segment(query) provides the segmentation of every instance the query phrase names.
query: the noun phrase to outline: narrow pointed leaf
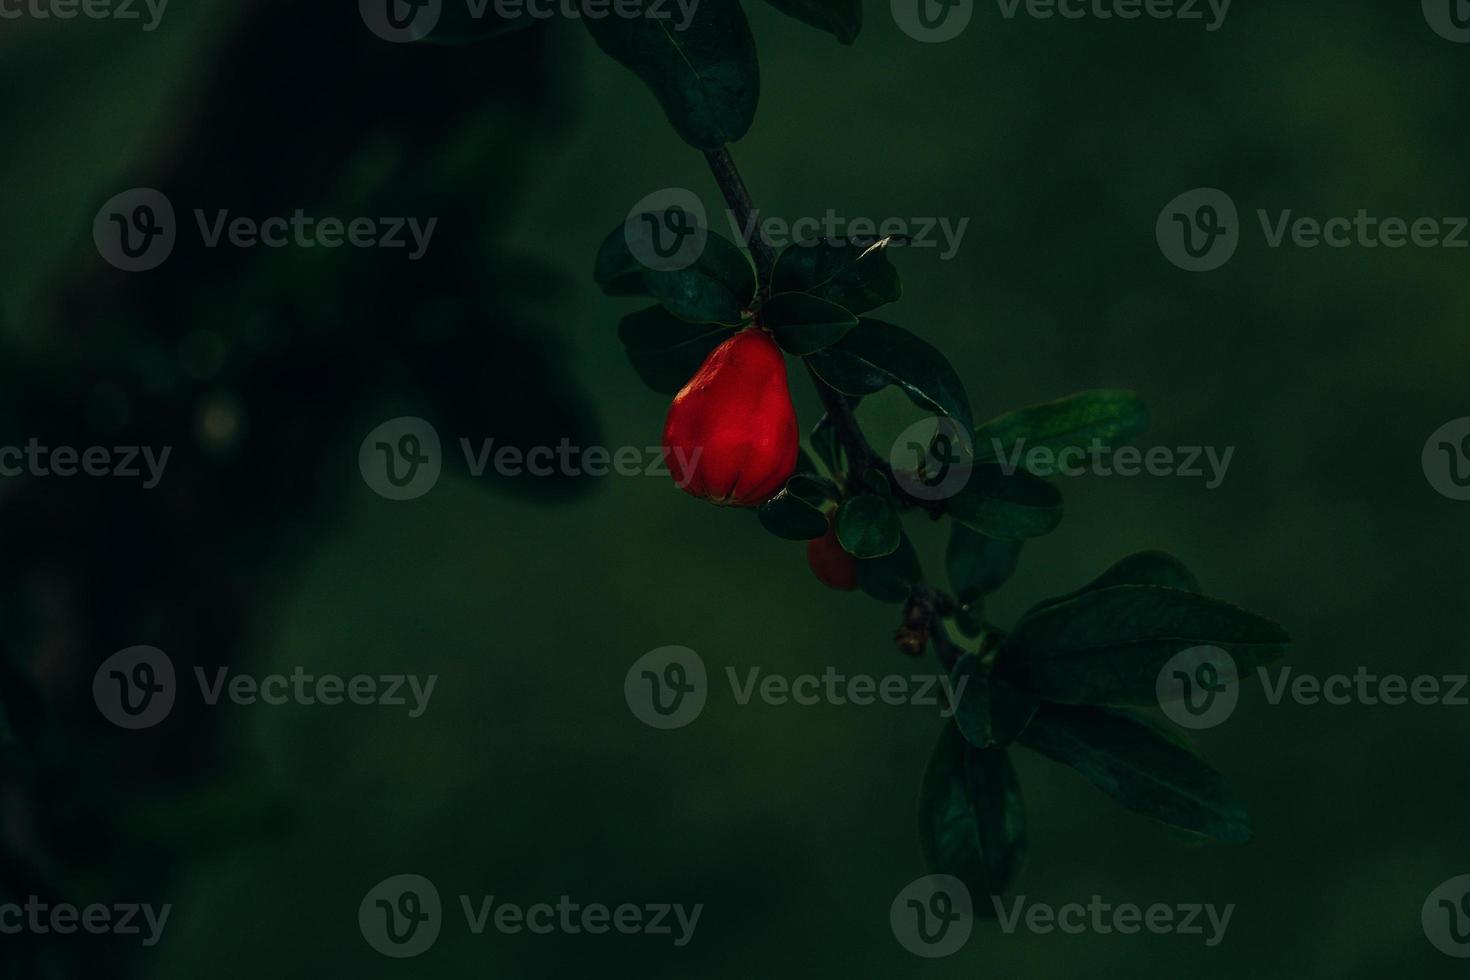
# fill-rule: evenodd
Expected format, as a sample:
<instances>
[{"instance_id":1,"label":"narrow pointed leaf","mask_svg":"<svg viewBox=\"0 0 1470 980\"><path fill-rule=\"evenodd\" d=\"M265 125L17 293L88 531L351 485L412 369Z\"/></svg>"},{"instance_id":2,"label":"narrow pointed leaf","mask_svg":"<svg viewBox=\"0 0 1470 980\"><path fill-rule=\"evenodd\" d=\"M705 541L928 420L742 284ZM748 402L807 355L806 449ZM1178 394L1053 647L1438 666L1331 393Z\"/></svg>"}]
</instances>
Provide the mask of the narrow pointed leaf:
<instances>
[{"instance_id":1,"label":"narrow pointed leaf","mask_svg":"<svg viewBox=\"0 0 1470 980\"><path fill-rule=\"evenodd\" d=\"M1202 644L1222 648L1234 658L1240 677L1278 657L1291 640L1278 624L1225 602L1173 588L1154 586L1120 585L1091 591L1037 612L1020 622L1002 645L995 669L1020 687L1044 699L1069 704L1148 705L1157 703L1157 677L1173 655Z\"/></svg>"},{"instance_id":2,"label":"narrow pointed leaf","mask_svg":"<svg viewBox=\"0 0 1470 980\"><path fill-rule=\"evenodd\" d=\"M759 324L770 329L777 343L787 352L797 356L811 354L841 340L858 322L857 317L838 305L803 293L790 292L774 294L760 309Z\"/></svg>"},{"instance_id":3,"label":"narrow pointed leaf","mask_svg":"<svg viewBox=\"0 0 1470 980\"><path fill-rule=\"evenodd\" d=\"M678 319L660 306L654 306L623 317L619 326L619 338L625 346L627 356L642 380L653 390L668 394L677 393L697 371L710 352L719 344L733 335L732 328L718 324L695 324Z\"/></svg>"},{"instance_id":4,"label":"narrow pointed leaf","mask_svg":"<svg viewBox=\"0 0 1470 980\"><path fill-rule=\"evenodd\" d=\"M1196 578L1177 558L1160 551L1146 551L1129 556L1119 561L1090 583L1075 591L1037 603L1023 615L1023 619L1041 610L1067 601L1085 593L1117 585L1148 585L1172 588L1198 593L1200 589Z\"/></svg>"},{"instance_id":5,"label":"narrow pointed leaf","mask_svg":"<svg viewBox=\"0 0 1470 980\"><path fill-rule=\"evenodd\" d=\"M984 594L994 592L1009 578L1017 565L1022 544L1020 540L1001 540L989 537L957 521L953 523L946 555L946 562L950 583L956 595L972 591Z\"/></svg>"},{"instance_id":6,"label":"narrow pointed leaf","mask_svg":"<svg viewBox=\"0 0 1470 980\"><path fill-rule=\"evenodd\" d=\"M1121 713L1097 708L1044 704L1018 738L1023 745L1077 770L1098 788L1128 808L1174 826L1235 844L1251 839L1251 827L1247 811L1228 789L1222 776L1179 743L1160 734L1151 725Z\"/></svg>"},{"instance_id":7,"label":"narrow pointed leaf","mask_svg":"<svg viewBox=\"0 0 1470 980\"><path fill-rule=\"evenodd\" d=\"M633 71L649 86L678 135L693 147L709 151L742 138L752 124L759 96L759 72L754 40L739 0L702 0L693 7L692 20L680 30L681 22L674 13L678 8L652 0L626 0L635 4L640 15L586 16L582 17L600 49Z\"/></svg>"},{"instance_id":8,"label":"narrow pointed leaf","mask_svg":"<svg viewBox=\"0 0 1470 980\"><path fill-rule=\"evenodd\" d=\"M1079 393L1051 402L1016 410L982 424L975 432L975 449L977 460L1014 458L1018 450L1045 449L1052 455L1067 449L1089 449L1095 442L1105 447L1121 445L1145 429L1148 421L1147 410L1141 398L1134 392L1122 390L1094 390ZM1019 457L1019 465L1025 465L1024 450Z\"/></svg>"},{"instance_id":9,"label":"narrow pointed leaf","mask_svg":"<svg viewBox=\"0 0 1470 980\"><path fill-rule=\"evenodd\" d=\"M988 897L1002 894L1017 872L1026 850L1025 809L1015 773L1004 748L978 749L966 743L954 724L945 726L924 775L920 797L920 840L925 862L932 873L955 875L970 889L977 913L986 914L994 908Z\"/></svg>"},{"instance_id":10,"label":"narrow pointed leaf","mask_svg":"<svg viewBox=\"0 0 1470 980\"><path fill-rule=\"evenodd\" d=\"M823 239L789 245L779 256L773 272L773 292L803 292L834 303L858 315L899 299L901 295L901 286L897 270L892 265L887 254L891 239L882 239L873 243L861 243L840 239Z\"/></svg>"},{"instance_id":11,"label":"narrow pointed leaf","mask_svg":"<svg viewBox=\"0 0 1470 980\"><path fill-rule=\"evenodd\" d=\"M807 362L822 380L844 394L861 396L873 393L891 385L897 385L919 406L952 417L968 432L972 424L969 400L963 384L944 356L929 344L907 331L883 321L864 318L839 342L808 357Z\"/></svg>"},{"instance_id":12,"label":"narrow pointed leaf","mask_svg":"<svg viewBox=\"0 0 1470 980\"><path fill-rule=\"evenodd\" d=\"M975 531L1001 541L1017 541L1050 533L1060 522L1063 512L1061 494L1050 483L1024 470L1008 474L995 465L974 466L969 480L947 503L948 512L954 520Z\"/></svg>"}]
</instances>

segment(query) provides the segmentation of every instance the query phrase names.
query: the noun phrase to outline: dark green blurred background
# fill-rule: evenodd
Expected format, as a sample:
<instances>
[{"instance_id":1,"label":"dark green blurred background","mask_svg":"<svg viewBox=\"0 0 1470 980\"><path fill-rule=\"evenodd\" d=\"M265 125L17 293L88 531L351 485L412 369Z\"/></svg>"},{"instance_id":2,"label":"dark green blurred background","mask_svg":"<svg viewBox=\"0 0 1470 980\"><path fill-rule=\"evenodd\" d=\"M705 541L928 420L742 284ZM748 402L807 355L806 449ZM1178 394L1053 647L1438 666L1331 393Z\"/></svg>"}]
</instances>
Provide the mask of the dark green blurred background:
<instances>
[{"instance_id":1,"label":"dark green blurred background","mask_svg":"<svg viewBox=\"0 0 1470 980\"><path fill-rule=\"evenodd\" d=\"M1251 807L1257 838L1244 847L1199 846L1120 808L1054 762L1017 752L1031 826L1030 855L1014 892L1039 902L1234 902L1226 942L1207 950L1199 937L1011 935L982 923L962 954L931 962L907 954L888 929L889 901L922 871L914 813L919 778L940 724L928 708L737 706L721 684L696 723L673 733L644 727L623 703L623 674L655 646L688 645L715 671L912 673L890 641L898 608L821 588L798 546L761 533L750 514L710 509L657 478L607 478L577 494L468 479L454 457L438 487L412 503L380 499L357 474L358 442L392 415L436 415L445 390L515 389L529 356L496 337L451 372L404 368L393 335L423 329L420 307L368 324L354 277L391 280L404 266L292 253L215 257L197 280L170 266L153 277L159 291L194 291L157 331L146 287L112 285L77 316L66 305L101 266L89 230L104 199L185 167L246 5L200 0L170 8L159 30L84 21L0 25L0 280L10 375L28 378L23 432L53 439L49 410L78 397L67 364L116 365L139 343L170 354L201 329L221 344L224 367L133 415L185 435L175 455L196 458L169 540L203 550L220 577L195 586L242 596L222 632L237 670L438 673L438 689L422 719L383 709L226 706L140 734L104 727L89 704L90 671L115 649L156 640L183 666L195 658L165 621L204 613L185 589L151 591L174 552L152 548L147 508L121 544L116 512L70 554L111 553L89 595L135 590L148 615L101 614L70 649L76 683L51 684L43 800L60 796L57 825L88 809L105 834L41 844L12 833L77 901L129 897L176 906L159 946L116 945L123 971L153 978L360 976L1105 976L1448 976L1460 967L1425 941L1419 906L1440 881L1470 871L1468 708L1270 705L1252 684L1231 721L1196 741ZM886 4L868 3L863 33L851 48L749 0L762 71L761 111L734 153L766 214L969 218L958 256L900 251L905 298L884 314L947 352L981 417L1089 387L1136 387L1154 419L1140 445L1237 447L1227 480L1066 478L1063 526L1025 549L1020 570L990 608L1004 624L1038 598L1075 588L1127 553L1157 547L1183 558L1209 592L1281 621L1298 641L1289 661L1300 672L1464 672L1470 506L1437 495L1419 466L1428 433L1467 410L1470 301L1463 250L1268 249L1254 218L1257 207L1314 216L1466 214L1470 51L1429 31L1416 3L1236 4L1218 33L1194 23L1004 19L986 2L958 40L926 46L897 30ZM530 417L576 401L605 446L656 444L668 399L643 388L616 340L617 318L638 304L602 297L589 276L596 245L638 199L664 186L694 189L714 213L721 203L700 155L679 141L638 79L596 51L580 24L559 22L444 56L468 67L438 90L407 82L392 125L375 125L375 104L316 104L324 91L351 100L354 65L383 68L371 52L311 66L309 29L352 36L352 53L381 48L350 7L307 24L279 3L255 33L264 53L274 32L287 53L237 64L234 99L262 90L259 119L211 119L257 155L218 189L197 171L175 205L251 209L256 180L280 188L279 201L325 212L438 214L444 234L474 241L456 274L508 285L524 343L567 371L517 397ZM536 901L704 903L695 941L682 950L655 936L468 936L457 895ZM380 958L358 934L357 902L380 878L426 874L452 907L438 945L414 961ZM1198 185L1225 188L1247 227L1235 259L1208 275L1180 272L1159 253L1153 223L1165 202ZM304 366L289 397L239 366L254 334L282 317L287 293L292 325L269 348L279 364ZM445 441L496 434L508 409L488 396L439 427ZM239 421L237 441L213 457L189 421L223 397ZM919 414L901 398L878 397L860 414L881 447ZM309 146L269 128L292 90L328 132ZM280 414L314 432L310 465L272 458ZM920 520L909 527L936 576L944 542ZM43 640L19 653L26 673L56 678ZM467 107L419 128L400 121L450 98ZM36 961L43 975L66 975L71 953L50 948ZM804 427L819 415L809 385L792 375ZM441 55L433 48L390 70L407 73ZM301 76L284 94L272 73Z\"/></svg>"}]
</instances>

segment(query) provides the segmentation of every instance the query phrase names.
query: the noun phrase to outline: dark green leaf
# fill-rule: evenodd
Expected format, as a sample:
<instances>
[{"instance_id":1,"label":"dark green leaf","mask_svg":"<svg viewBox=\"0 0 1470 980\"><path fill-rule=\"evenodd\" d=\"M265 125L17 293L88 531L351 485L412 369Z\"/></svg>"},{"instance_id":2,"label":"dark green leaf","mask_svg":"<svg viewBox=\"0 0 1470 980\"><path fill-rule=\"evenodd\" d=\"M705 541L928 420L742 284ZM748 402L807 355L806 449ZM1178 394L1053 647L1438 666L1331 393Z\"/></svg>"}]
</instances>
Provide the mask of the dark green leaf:
<instances>
[{"instance_id":1,"label":"dark green leaf","mask_svg":"<svg viewBox=\"0 0 1470 980\"><path fill-rule=\"evenodd\" d=\"M1000 540L989 537L955 521L952 528L946 555L946 561L950 584L957 595L972 590L985 594L995 591L1008 579L1017 565L1022 544L1019 540Z\"/></svg>"},{"instance_id":2,"label":"dark green leaf","mask_svg":"<svg viewBox=\"0 0 1470 980\"><path fill-rule=\"evenodd\" d=\"M843 394L863 396L897 384L919 406L952 417L969 432L972 423L969 401L964 386L944 356L929 344L903 329L883 321L863 318L840 342L808 357L807 362L822 380Z\"/></svg>"},{"instance_id":3,"label":"dark green leaf","mask_svg":"<svg viewBox=\"0 0 1470 980\"><path fill-rule=\"evenodd\" d=\"M887 251L891 240L886 238L873 243L863 244L841 239L827 239L790 245L779 256L773 272L773 292L803 292L834 303L855 314L861 314L901 298L901 287L897 271L889 262Z\"/></svg>"},{"instance_id":4,"label":"dark green leaf","mask_svg":"<svg viewBox=\"0 0 1470 980\"><path fill-rule=\"evenodd\" d=\"M967 741L979 748L1008 744L1024 729L1037 709L1038 701L989 675L982 665L981 657L967 652L957 663L951 675L952 686L959 700L955 713L956 724Z\"/></svg>"},{"instance_id":5,"label":"dark green leaf","mask_svg":"<svg viewBox=\"0 0 1470 980\"><path fill-rule=\"evenodd\" d=\"M1055 529L1062 517L1062 495L1050 484L1022 469L1008 475L995 465L979 465L974 467L969 480L962 489L947 501L948 512L953 519L973 530L1002 541L1014 541L1044 535Z\"/></svg>"},{"instance_id":6,"label":"dark green leaf","mask_svg":"<svg viewBox=\"0 0 1470 980\"><path fill-rule=\"evenodd\" d=\"M857 317L838 305L804 293L789 292L775 294L760 308L759 321L764 326L770 328L777 343L789 353L799 356L811 354L841 340L858 322Z\"/></svg>"},{"instance_id":7,"label":"dark green leaf","mask_svg":"<svg viewBox=\"0 0 1470 980\"><path fill-rule=\"evenodd\" d=\"M1159 734L1152 726L1123 714L1096 708L1044 704L1019 737L1020 743L1078 771L1097 787L1129 808L1180 828L1237 844L1251 838L1250 819L1242 804L1230 793L1222 777L1180 744Z\"/></svg>"},{"instance_id":8,"label":"dark green leaf","mask_svg":"<svg viewBox=\"0 0 1470 980\"><path fill-rule=\"evenodd\" d=\"M662 17L647 16L656 0L633 0L641 16L586 16L582 17L599 48L636 73L650 87L677 133L689 144L701 150L713 150L744 137L753 119L759 97L759 73L754 39L738 0L701 0L693 9L692 21L680 31L678 21L669 19L670 5L658 3Z\"/></svg>"},{"instance_id":9,"label":"dark green leaf","mask_svg":"<svg viewBox=\"0 0 1470 980\"><path fill-rule=\"evenodd\" d=\"M818 506L828 502L838 502L841 498L841 491L833 481L814 473L798 473L788 480L787 487L790 491L813 505Z\"/></svg>"},{"instance_id":10,"label":"dark green leaf","mask_svg":"<svg viewBox=\"0 0 1470 980\"><path fill-rule=\"evenodd\" d=\"M807 540L822 537L829 528L828 518L821 508L828 481L798 473L789 479L786 486L776 495L757 508L757 516L761 524L774 535L789 540Z\"/></svg>"},{"instance_id":11,"label":"dark green leaf","mask_svg":"<svg viewBox=\"0 0 1470 980\"><path fill-rule=\"evenodd\" d=\"M861 0L768 0L771 4L779 10L812 26L832 34L844 44L851 44L859 33L862 23L862 9Z\"/></svg>"},{"instance_id":12,"label":"dark green leaf","mask_svg":"<svg viewBox=\"0 0 1470 980\"><path fill-rule=\"evenodd\" d=\"M600 246L594 265L594 279L609 296L647 295L659 300L672 314L689 322L738 324L756 291L753 269L744 253L726 238L709 232L695 260L685 268L662 270L645 265L635 254L651 255L639 242L655 235L658 224L677 209L645 215L652 223L636 218L611 230Z\"/></svg>"},{"instance_id":13,"label":"dark green leaf","mask_svg":"<svg viewBox=\"0 0 1470 980\"><path fill-rule=\"evenodd\" d=\"M1082 392L1051 402L1019 409L986 422L975 433L975 451L977 459L1017 459L1019 465L1026 466L1024 450L1044 448L1050 457L1066 449L1088 449L1095 441L1106 447L1120 445L1144 430L1148 420L1146 407L1135 392L1120 390L1095 390Z\"/></svg>"},{"instance_id":14,"label":"dark green leaf","mask_svg":"<svg viewBox=\"0 0 1470 980\"><path fill-rule=\"evenodd\" d=\"M857 561L859 587L871 597L887 602L903 602L909 597L912 586L920 580L922 572L917 556L906 534L901 534L899 546L892 554L880 558Z\"/></svg>"},{"instance_id":15,"label":"dark green leaf","mask_svg":"<svg viewBox=\"0 0 1470 980\"><path fill-rule=\"evenodd\" d=\"M984 898L1001 894L1013 879L1026 850L1025 815L1019 784L1004 748L977 749L967 743L952 723L944 728L924 775L920 798L920 839L925 862L932 873L953 875L965 883L976 900L975 911L983 915L994 906Z\"/></svg>"},{"instance_id":16,"label":"dark green leaf","mask_svg":"<svg viewBox=\"0 0 1470 980\"><path fill-rule=\"evenodd\" d=\"M730 327L717 324L694 324L676 318L661 306L654 306L623 317L619 327L619 338L625 346L630 361L643 381L654 390L668 394L677 393L697 371L711 351L719 344L733 335Z\"/></svg>"},{"instance_id":17,"label":"dark green leaf","mask_svg":"<svg viewBox=\"0 0 1470 980\"><path fill-rule=\"evenodd\" d=\"M836 535L845 550L858 558L876 558L891 554L899 548L901 531L899 518L887 500L874 494L860 494L843 502L838 509L835 520Z\"/></svg>"},{"instance_id":18,"label":"dark green leaf","mask_svg":"<svg viewBox=\"0 0 1470 980\"><path fill-rule=\"evenodd\" d=\"M1072 704L1147 705L1157 703L1157 677L1172 656L1201 644L1222 648L1234 658L1241 675L1279 656L1291 640L1279 625L1225 602L1177 589L1155 586L1119 585L1088 592L1035 613L1021 621L1002 647L996 668L1020 686L1046 700Z\"/></svg>"},{"instance_id":19,"label":"dark green leaf","mask_svg":"<svg viewBox=\"0 0 1470 980\"><path fill-rule=\"evenodd\" d=\"M1087 585L1073 592L1037 603L1022 618L1029 616L1040 610L1069 600L1087 592L1118 585L1152 585L1179 589L1191 592L1200 592L1199 586L1194 577L1179 560L1163 552L1147 551L1124 558Z\"/></svg>"}]
</instances>

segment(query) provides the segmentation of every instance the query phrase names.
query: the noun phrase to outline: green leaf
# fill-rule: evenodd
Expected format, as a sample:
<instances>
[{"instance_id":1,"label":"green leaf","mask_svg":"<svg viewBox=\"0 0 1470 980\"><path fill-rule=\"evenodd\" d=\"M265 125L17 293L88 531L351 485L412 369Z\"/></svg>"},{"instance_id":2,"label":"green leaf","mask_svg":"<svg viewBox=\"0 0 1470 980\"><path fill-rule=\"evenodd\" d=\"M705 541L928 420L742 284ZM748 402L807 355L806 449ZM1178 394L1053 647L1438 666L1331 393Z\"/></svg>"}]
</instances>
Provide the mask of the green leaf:
<instances>
[{"instance_id":1,"label":"green leaf","mask_svg":"<svg viewBox=\"0 0 1470 980\"><path fill-rule=\"evenodd\" d=\"M788 479L786 486L776 495L756 509L758 520L772 534L788 540L810 540L825 535L829 526L828 517L822 509L824 501L837 499L841 492L830 480L798 472Z\"/></svg>"},{"instance_id":2,"label":"green leaf","mask_svg":"<svg viewBox=\"0 0 1470 980\"><path fill-rule=\"evenodd\" d=\"M862 23L862 9L861 0L768 0L777 9L810 25L834 35L842 44L851 44L859 34Z\"/></svg>"},{"instance_id":3,"label":"green leaf","mask_svg":"<svg viewBox=\"0 0 1470 980\"><path fill-rule=\"evenodd\" d=\"M939 412L956 420L968 433L972 424L969 400L962 382L942 354L924 341L903 329L883 321L863 318L839 343L809 356L807 362L821 379L841 393L860 396L867 395L896 384L920 407Z\"/></svg>"},{"instance_id":4,"label":"green leaf","mask_svg":"<svg viewBox=\"0 0 1470 980\"><path fill-rule=\"evenodd\" d=\"M792 244L782 251L773 270L772 292L803 292L836 304L855 314L861 314L901 298L901 286L897 271L888 260L887 249L892 239L885 238L873 243L863 244L841 239L827 239Z\"/></svg>"},{"instance_id":5,"label":"green leaf","mask_svg":"<svg viewBox=\"0 0 1470 980\"><path fill-rule=\"evenodd\" d=\"M1062 517L1062 499L1055 487L1023 469L1007 475L998 465L975 465L968 483L947 501L947 511L954 520L977 532L1002 541L1014 541L1041 536L1055 529Z\"/></svg>"},{"instance_id":6,"label":"green leaf","mask_svg":"<svg viewBox=\"0 0 1470 980\"><path fill-rule=\"evenodd\" d=\"M1078 590L1037 603L1023 615L1022 620L1041 610L1067 601L1084 593L1118 585L1152 585L1199 593L1200 589L1197 580L1180 561L1172 556L1160 551L1145 551L1126 557L1112 566L1100 576Z\"/></svg>"},{"instance_id":7,"label":"green leaf","mask_svg":"<svg viewBox=\"0 0 1470 980\"><path fill-rule=\"evenodd\" d=\"M718 324L695 324L678 319L659 305L622 317L618 333L630 361L642 380L653 390L668 394L676 394L697 371L714 348L733 335L732 328Z\"/></svg>"},{"instance_id":8,"label":"green leaf","mask_svg":"<svg viewBox=\"0 0 1470 980\"><path fill-rule=\"evenodd\" d=\"M915 551L906 534L901 533L899 547L891 554L880 558L857 561L859 587L870 596L885 602L903 602L909 597L912 587L922 578L922 570Z\"/></svg>"},{"instance_id":9,"label":"green leaf","mask_svg":"<svg viewBox=\"0 0 1470 980\"><path fill-rule=\"evenodd\" d=\"M1251 839L1250 819L1242 804L1230 793L1221 776L1180 744L1158 733L1151 725L1120 713L1097 708L1044 704L1019 737L1020 743L1076 770L1105 793L1119 800L1124 806L1171 825L1234 844Z\"/></svg>"},{"instance_id":10,"label":"green leaf","mask_svg":"<svg viewBox=\"0 0 1470 980\"><path fill-rule=\"evenodd\" d=\"M718 234L707 233L704 245L691 265L684 268L667 270L654 269L640 261L634 249L648 256L652 247L641 244L655 235L660 223L674 213L688 214L675 208L640 216L614 228L601 243L594 265L594 279L609 296L647 295L659 300L672 314L686 321L704 323L739 324L754 295L756 283L750 262L739 248Z\"/></svg>"},{"instance_id":11,"label":"green leaf","mask_svg":"<svg viewBox=\"0 0 1470 980\"><path fill-rule=\"evenodd\" d=\"M957 521L953 523L946 555L947 570L952 588L956 594L974 591L983 594L994 592L1009 578L1017 565L1022 544L1019 540L1000 540L986 536Z\"/></svg>"},{"instance_id":12,"label":"green leaf","mask_svg":"<svg viewBox=\"0 0 1470 980\"><path fill-rule=\"evenodd\" d=\"M891 554L899 548L901 533L899 517L887 500L874 494L865 493L849 498L838 507L835 520L836 535L843 548L858 558L876 558Z\"/></svg>"},{"instance_id":13,"label":"green leaf","mask_svg":"<svg viewBox=\"0 0 1470 980\"><path fill-rule=\"evenodd\" d=\"M815 506L820 506L829 502L839 502L841 498L841 491L833 481L813 472L805 473L799 472L788 480L787 487L790 491Z\"/></svg>"},{"instance_id":14,"label":"green leaf","mask_svg":"<svg viewBox=\"0 0 1470 980\"><path fill-rule=\"evenodd\" d=\"M753 120L759 96L759 71L754 40L739 0L701 0L693 9L692 21L681 31L668 15L673 8L656 0L627 0L636 6L639 16L582 17L599 48L639 76L652 91L678 135L696 149L713 150L744 137ZM656 2L662 17L647 16Z\"/></svg>"},{"instance_id":15,"label":"green leaf","mask_svg":"<svg viewBox=\"0 0 1470 980\"><path fill-rule=\"evenodd\" d=\"M838 305L803 293L789 292L775 294L760 308L759 319L761 324L771 329L774 338L782 348L793 355L802 356L813 353L841 340L858 322L857 317Z\"/></svg>"},{"instance_id":16,"label":"green leaf","mask_svg":"<svg viewBox=\"0 0 1470 980\"><path fill-rule=\"evenodd\" d=\"M975 451L978 461L1013 456L1017 448L1046 448L1051 455L1070 448L1087 449L1095 440L1108 447L1120 445L1144 430L1148 420L1146 407L1135 392L1121 390L1094 390L1079 393L1051 402L1015 410L984 423L975 433ZM1023 453L1019 463L1026 465Z\"/></svg>"},{"instance_id":17,"label":"green leaf","mask_svg":"<svg viewBox=\"0 0 1470 980\"><path fill-rule=\"evenodd\" d=\"M1020 622L1002 646L996 669L1018 685L1046 700L1072 704L1149 705L1157 702L1157 676L1173 655L1196 646L1207 645L1222 648L1234 657L1240 676L1280 655L1291 640L1277 624L1225 602L1178 589L1156 586L1119 585L1088 592L1037 612Z\"/></svg>"},{"instance_id":18,"label":"green leaf","mask_svg":"<svg viewBox=\"0 0 1470 980\"><path fill-rule=\"evenodd\" d=\"M974 909L981 915L994 906L983 898L1002 894L1016 874L1026 849L1024 805L1015 773L1004 748L977 749L967 743L952 723L943 729L924 776L920 797L920 841L925 862L932 873L953 875L965 883L976 900Z\"/></svg>"},{"instance_id":19,"label":"green leaf","mask_svg":"<svg viewBox=\"0 0 1470 980\"><path fill-rule=\"evenodd\" d=\"M955 722L967 741L978 748L1009 744L1023 730L1037 711L1038 700L990 676L983 666L981 658L973 653L967 653L960 658L951 674L951 682L959 701L955 711Z\"/></svg>"}]
</instances>

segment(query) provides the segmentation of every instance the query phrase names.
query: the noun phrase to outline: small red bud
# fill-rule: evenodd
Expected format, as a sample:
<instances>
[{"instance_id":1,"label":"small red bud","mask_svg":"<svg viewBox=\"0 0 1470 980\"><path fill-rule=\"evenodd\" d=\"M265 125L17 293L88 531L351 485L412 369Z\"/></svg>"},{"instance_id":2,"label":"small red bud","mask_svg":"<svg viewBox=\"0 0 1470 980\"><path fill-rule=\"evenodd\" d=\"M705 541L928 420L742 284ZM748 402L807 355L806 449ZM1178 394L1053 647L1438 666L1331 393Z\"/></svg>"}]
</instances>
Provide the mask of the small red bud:
<instances>
[{"instance_id":1,"label":"small red bud","mask_svg":"<svg viewBox=\"0 0 1470 980\"><path fill-rule=\"evenodd\" d=\"M807 560L817 578L829 587L843 591L851 591L857 588L857 560L843 548L837 538L831 515L828 515L829 526L825 536L807 541Z\"/></svg>"},{"instance_id":2,"label":"small red bud","mask_svg":"<svg viewBox=\"0 0 1470 980\"><path fill-rule=\"evenodd\" d=\"M719 345L710 353L695 376L676 395L668 413L663 436L664 458L677 484L688 493L717 504L755 507L776 494L795 470L799 444L798 425L787 382L784 356L772 339L758 328L747 328Z\"/></svg>"}]
</instances>

